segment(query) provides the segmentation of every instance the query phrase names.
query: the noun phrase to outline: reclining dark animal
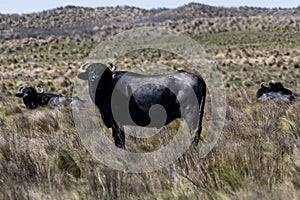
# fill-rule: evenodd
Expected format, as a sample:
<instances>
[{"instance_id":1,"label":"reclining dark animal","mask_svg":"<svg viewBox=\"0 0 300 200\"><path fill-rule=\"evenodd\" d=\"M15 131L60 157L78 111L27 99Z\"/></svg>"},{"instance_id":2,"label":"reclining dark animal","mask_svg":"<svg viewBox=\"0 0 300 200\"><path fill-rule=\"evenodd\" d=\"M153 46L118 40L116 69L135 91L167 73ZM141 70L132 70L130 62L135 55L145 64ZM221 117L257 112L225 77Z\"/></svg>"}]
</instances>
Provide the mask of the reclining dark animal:
<instances>
[{"instance_id":1,"label":"reclining dark animal","mask_svg":"<svg viewBox=\"0 0 300 200\"><path fill-rule=\"evenodd\" d=\"M257 90L256 96L258 100L259 101L263 102L271 100L277 100L282 101L288 103L290 103L294 101L294 97L291 90L285 88L282 84L282 83L271 80L273 81L269 82L269 86L265 86L264 83L262 83L260 89Z\"/></svg>"},{"instance_id":2,"label":"reclining dark animal","mask_svg":"<svg viewBox=\"0 0 300 200\"><path fill-rule=\"evenodd\" d=\"M134 126L153 127L159 128L170 123L177 118L183 118L187 123L191 134L196 132L193 142L196 147L199 140L202 129L202 122L204 111L206 92L206 83L201 77L194 74L183 71L178 71L174 73L165 75L143 75L131 72L123 71L119 71L114 68L111 71L106 65L99 63L86 63L80 67L80 73L77 78L88 81L89 93L91 99L99 109L102 118L106 127L111 128L115 144L118 148L125 148L125 136L123 126L130 125ZM157 121L158 115L151 117L151 108L156 105L160 105L164 108L166 117L164 122ZM114 111L117 111L118 115L116 116ZM193 97L197 101L192 101ZM113 98L115 94L117 98ZM127 106L125 102L129 102Z\"/></svg>"},{"instance_id":3,"label":"reclining dark animal","mask_svg":"<svg viewBox=\"0 0 300 200\"><path fill-rule=\"evenodd\" d=\"M39 106L39 104L37 96L38 95L36 91L33 87L26 87L20 86L17 91L16 96L23 99L23 103L25 104L26 108L31 109L33 109Z\"/></svg>"},{"instance_id":4,"label":"reclining dark animal","mask_svg":"<svg viewBox=\"0 0 300 200\"><path fill-rule=\"evenodd\" d=\"M38 107L39 106L45 106L56 107L62 104L72 105L72 104L80 102L82 103L86 102L76 97L69 97L56 94L48 93L44 92L43 86L39 84L37 88L41 91L37 92L33 87L22 87L24 86L19 87L15 96L16 96L23 99L23 102L28 109L34 109Z\"/></svg>"}]
</instances>

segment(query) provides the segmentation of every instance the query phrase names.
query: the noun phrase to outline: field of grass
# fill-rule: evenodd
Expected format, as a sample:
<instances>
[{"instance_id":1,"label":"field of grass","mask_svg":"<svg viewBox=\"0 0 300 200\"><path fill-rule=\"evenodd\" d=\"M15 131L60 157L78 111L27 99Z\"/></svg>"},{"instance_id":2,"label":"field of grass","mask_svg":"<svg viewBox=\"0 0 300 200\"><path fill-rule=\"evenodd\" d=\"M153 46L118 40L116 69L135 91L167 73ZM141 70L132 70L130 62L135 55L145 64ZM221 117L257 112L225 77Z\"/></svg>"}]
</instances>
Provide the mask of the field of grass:
<instances>
[{"instance_id":1,"label":"field of grass","mask_svg":"<svg viewBox=\"0 0 300 200\"><path fill-rule=\"evenodd\" d=\"M0 199L300 199L300 105L299 101L300 87L300 30L261 31L251 30L217 33L205 33L191 36L206 49L216 63L217 68L222 72L225 85L228 106L225 126L218 142L211 152L201 160L195 151L189 150L176 162L165 168L154 172L137 174L120 172L104 166L87 152L76 132L70 107L60 107L56 109L41 108L34 110L26 110L21 100L13 96L15 91L19 85L35 85L42 82L48 91L71 95L74 81L80 65L99 41L95 38L79 36L69 37L65 36L40 39L29 38L0 41L1 54L0 59L0 84L1 88L0 101ZM296 94L296 101L289 105L278 102L258 103L255 98L255 93L262 81L269 81L272 79L279 80ZM161 145L169 140L177 124L172 124L163 130L162 136L154 139L135 139L127 136L127 143L139 151L152 150L157 143ZM134 60L118 60L117 63L120 68L124 69L144 58L139 57ZM210 118L210 106L208 101L204 123L205 134ZM164 61L165 57L151 54L153 60Z\"/></svg>"}]
</instances>

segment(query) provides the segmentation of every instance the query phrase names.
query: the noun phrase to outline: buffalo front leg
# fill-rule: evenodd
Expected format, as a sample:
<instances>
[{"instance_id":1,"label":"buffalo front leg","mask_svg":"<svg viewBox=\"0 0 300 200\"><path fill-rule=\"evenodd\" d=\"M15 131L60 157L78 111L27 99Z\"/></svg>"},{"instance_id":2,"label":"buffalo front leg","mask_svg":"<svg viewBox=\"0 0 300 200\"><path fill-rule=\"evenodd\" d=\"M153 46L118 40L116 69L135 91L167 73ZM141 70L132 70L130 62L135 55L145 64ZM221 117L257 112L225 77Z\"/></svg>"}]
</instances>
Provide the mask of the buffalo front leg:
<instances>
[{"instance_id":1,"label":"buffalo front leg","mask_svg":"<svg viewBox=\"0 0 300 200\"><path fill-rule=\"evenodd\" d=\"M125 136L124 132L119 126L115 125L112 128L112 133L115 144L115 146L119 147L117 148L121 148L125 149Z\"/></svg>"}]
</instances>

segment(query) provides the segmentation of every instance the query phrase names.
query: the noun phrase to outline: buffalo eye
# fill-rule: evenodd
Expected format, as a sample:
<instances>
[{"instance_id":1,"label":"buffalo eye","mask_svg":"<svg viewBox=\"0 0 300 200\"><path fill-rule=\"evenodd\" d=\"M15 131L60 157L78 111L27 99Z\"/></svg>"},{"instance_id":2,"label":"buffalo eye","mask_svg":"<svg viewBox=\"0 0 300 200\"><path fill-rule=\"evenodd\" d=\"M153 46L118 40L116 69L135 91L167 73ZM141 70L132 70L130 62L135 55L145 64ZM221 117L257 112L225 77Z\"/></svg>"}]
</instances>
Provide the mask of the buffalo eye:
<instances>
[{"instance_id":1,"label":"buffalo eye","mask_svg":"<svg viewBox=\"0 0 300 200\"><path fill-rule=\"evenodd\" d=\"M98 80L99 76L95 74L94 73L91 77L91 81L94 82L96 80Z\"/></svg>"}]
</instances>

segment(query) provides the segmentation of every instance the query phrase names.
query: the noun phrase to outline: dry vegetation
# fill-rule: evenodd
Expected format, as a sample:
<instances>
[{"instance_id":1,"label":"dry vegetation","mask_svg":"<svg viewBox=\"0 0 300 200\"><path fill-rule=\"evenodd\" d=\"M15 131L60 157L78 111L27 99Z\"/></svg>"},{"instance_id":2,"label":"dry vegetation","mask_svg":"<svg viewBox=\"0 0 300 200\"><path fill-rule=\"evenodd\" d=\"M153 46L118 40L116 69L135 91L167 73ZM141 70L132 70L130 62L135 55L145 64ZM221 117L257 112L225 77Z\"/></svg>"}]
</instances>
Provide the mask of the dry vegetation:
<instances>
[{"instance_id":1,"label":"dry vegetation","mask_svg":"<svg viewBox=\"0 0 300 200\"><path fill-rule=\"evenodd\" d=\"M298 97L300 93L300 20L299 9L267 9L251 8L227 9L191 4L174 10L163 9L150 11L127 7L90 9L86 8L69 7L27 15L0 15L1 33L0 47L1 51L0 60L0 178L0 199L229 199L300 199L300 105ZM213 58L218 69L222 72L227 93L227 120L222 135L214 149L203 159L199 159L194 151L189 151L176 162L165 168L151 173L135 174L116 171L102 165L87 152L75 130L71 109L65 106L55 109L41 108L34 110L26 110L21 101L13 95L19 85L35 85L42 81L48 91L71 95L74 81L78 68L92 49L107 36L135 26L163 26L189 34L201 44ZM258 103L255 99L255 93L260 83L272 79L279 80L296 93L296 101L289 105L278 102ZM155 146L169 140L176 125L172 124L164 130L164 135L154 139L137 140L128 137L129 147L134 147L139 151L152 150ZM117 65L127 70L133 64L149 58L164 63L166 58L165 54L146 54L131 60L118 60ZM209 102L207 106L204 127L208 125L210 117ZM57 31L66 27L73 27L75 31L69 33ZM34 37L27 37L30 30L37 31ZM88 29L82 29L82 24L86 25L85 21L91 22ZM181 67L178 63L174 68Z\"/></svg>"}]
</instances>

